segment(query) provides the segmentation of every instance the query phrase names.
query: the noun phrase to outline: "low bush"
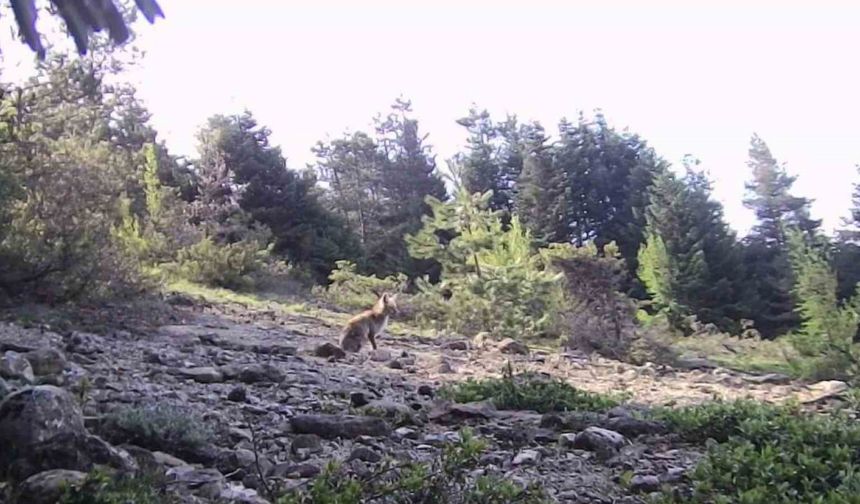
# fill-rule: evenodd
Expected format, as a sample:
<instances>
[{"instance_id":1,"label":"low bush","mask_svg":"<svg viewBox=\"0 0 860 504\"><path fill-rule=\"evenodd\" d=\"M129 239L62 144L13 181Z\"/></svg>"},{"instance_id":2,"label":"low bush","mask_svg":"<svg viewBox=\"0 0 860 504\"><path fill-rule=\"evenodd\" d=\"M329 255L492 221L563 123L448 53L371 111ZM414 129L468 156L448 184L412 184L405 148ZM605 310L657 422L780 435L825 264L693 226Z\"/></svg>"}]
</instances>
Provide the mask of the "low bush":
<instances>
[{"instance_id":1,"label":"low bush","mask_svg":"<svg viewBox=\"0 0 860 504\"><path fill-rule=\"evenodd\" d=\"M405 289L408 278L402 273L382 278L371 275L363 275L357 272L357 265L353 262L345 260L336 261L336 267L329 276L330 284L325 288L317 287L314 292L325 300L339 307L351 309L365 309L371 306L377 301L379 293L386 292L401 292Z\"/></svg>"},{"instance_id":2,"label":"low bush","mask_svg":"<svg viewBox=\"0 0 860 504\"><path fill-rule=\"evenodd\" d=\"M168 271L183 279L214 287L222 287L230 289L245 289L251 287L253 283L251 275L257 272L263 268L268 252L267 248L258 241L250 240L227 244L220 244L208 237L188 247L179 250L176 262L167 267Z\"/></svg>"},{"instance_id":3,"label":"low bush","mask_svg":"<svg viewBox=\"0 0 860 504\"><path fill-rule=\"evenodd\" d=\"M121 409L108 415L100 428L110 441L134 444L148 449L176 453L192 451L211 442L214 436L213 431L196 415L184 408L165 405L156 405L146 407Z\"/></svg>"},{"instance_id":4,"label":"low bush","mask_svg":"<svg viewBox=\"0 0 860 504\"><path fill-rule=\"evenodd\" d=\"M510 503L539 504L546 501L541 490L531 487L523 489L501 478L485 475L474 478L470 475L478 465L480 456L486 448L486 443L475 437L467 429L460 432L460 441L446 446L438 457L427 463L384 464L368 476L361 478L345 474L336 466L330 465L303 490L293 491L276 500L278 504L355 504L371 502L414 503L419 502L461 504L495 504Z\"/></svg>"},{"instance_id":5,"label":"low bush","mask_svg":"<svg viewBox=\"0 0 860 504\"><path fill-rule=\"evenodd\" d=\"M514 410L532 410L540 413L564 411L604 411L621 404L625 398L621 396L609 396L582 391L560 380L527 373L514 375L509 366L501 378L490 378L479 380L469 379L463 382L444 386L439 393L441 397L462 403L489 400L499 409Z\"/></svg>"},{"instance_id":6,"label":"low bush","mask_svg":"<svg viewBox=\"0 0 860 504\"><path fill-rule=\"evenodd\" d=\"M145 475L134 477L115 477L101 471L94 471L87 476L82 485L74 487L68 487L57 504L160 504L177 503L180 501L164 492L165 485L160 479L152 475Z\"/></svg>"},{"instance_id":7,"label":"low bush","mask_svg":"<svg viewBox=\"0 0 860 504\"><path fill-rule=\"evenodd\" d=\"M693 441L711 440L706 455L691 474L692 487L687 491L666 492L659 501L667 503L746 503L750 504L781 503L856 503L860 482L860 425L844 414L824 415L805 412L791 406L771 406L746 402L718 403L685 408L672 412L663 411L658 414L686 438Z\"/></svg>"}]
</instances>

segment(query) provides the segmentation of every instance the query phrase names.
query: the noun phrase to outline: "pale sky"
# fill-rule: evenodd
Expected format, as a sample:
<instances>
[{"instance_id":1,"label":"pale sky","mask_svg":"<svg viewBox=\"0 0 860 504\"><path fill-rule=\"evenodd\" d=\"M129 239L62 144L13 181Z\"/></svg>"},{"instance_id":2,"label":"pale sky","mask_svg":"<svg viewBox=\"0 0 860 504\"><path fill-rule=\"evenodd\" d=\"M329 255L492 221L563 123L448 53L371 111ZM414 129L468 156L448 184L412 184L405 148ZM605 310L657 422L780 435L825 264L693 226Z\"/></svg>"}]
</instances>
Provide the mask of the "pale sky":
<instances>
[{"instance_id":1,"label":"pale sky","mask_svg":"<svg viewBox=\"0 0 860 504\"><path fill-rule=\"evenodd\" d=\"M262 123L273 129L273 142L282 146L290 166L297 169L314 160L309 148L318 140L338 136L345 130L368 129L371 119L400 95L408 97L441 162L462 147L466 131L455 123L474 101L500 119L512 112L524 120L538 119L553 133L559 119L601 108L613 125L640 133L661 155L678 167L684 153L695 155L710 172L731 225L743 233L753 221L741 204L749 138L756 131L791 173L799 176L794 192L815 199L813 212L830 231L846 213L860 155L860 72L857 68L857 50L860 46L860 3L841 1L541 1L292 0L159 0L167 18L140 30L139 45L148 54L132 78L154 116L153 123L175 153L194 154L194 133L209 115L250 109Z\"/></svg>"}]
</instances>

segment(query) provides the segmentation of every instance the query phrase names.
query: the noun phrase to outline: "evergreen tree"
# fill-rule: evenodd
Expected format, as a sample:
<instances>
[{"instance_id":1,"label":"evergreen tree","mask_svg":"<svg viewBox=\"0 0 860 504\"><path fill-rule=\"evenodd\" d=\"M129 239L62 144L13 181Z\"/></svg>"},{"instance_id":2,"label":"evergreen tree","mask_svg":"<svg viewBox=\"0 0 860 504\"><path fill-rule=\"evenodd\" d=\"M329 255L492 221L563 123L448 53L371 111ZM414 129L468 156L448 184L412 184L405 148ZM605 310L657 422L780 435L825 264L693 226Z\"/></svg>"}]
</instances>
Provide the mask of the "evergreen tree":
<instances>
[{"instance_id":1,"label":"evergreen tree","mask_svg":"<svg viewBox=\"0 0 860 504\"><path fill-rule=\"evenodd\" d=\"M554 161L552 148L542 126L538 122L523 127L523 167L517 183L516 203L515 210L525 226L529 229L538 244L561 243L568 241L569 232L565 218L566 203L566 175Z\"/></svg>"},{"instance_id":2,"label":"evergreen tree","mask_svg":"<svg viewBox=\"0 0 860 504\"><path fill-rule=\"evenodd\" d=\"M377 119L376 128L379 146L382 156L381 190L382 202L379 218L380 234L374 242L368 258L374 272L383 275L402 272L411 277L421 276L429 271L433 263L412 258L408 253L404 239L405 234L418 232L422 225L422 217L431 211L425 197L430 196L440 200L446 199L446 188L438 173L431 148L424 143L428 135L420 135L418 121L411 117L411 102L397 99L391 108L391 113L386 117Z\"/></svg>"},{"instance_id":3,"label":"evergreen tree","mask_svg":"<svg viewBox=\"0 0 860 504\"><path fill-rule=\"evenodd\" d=\"M494 211L499 210L510 214L513 204L513 188L499 159L499 129L486 110L479 110L473 106L467 117L459 119L457 123L466 128L469 134L467 141L467 152L460 155L458 160L462 168L463 185L468 192L482 194L488 191L493 191L489 207Z\"/></svg>"},{"instance_id":4,"label":"evergreen tree","mask_svg":"<svg viewBox=\"0 0 860 504\"><path fill-rule=\"evenodd\" d=\"M271 230L274 240L274 253L285 256L288 260L308 266L320 281L325 279L336 260L353 257L357 247L351 234L341 221L322 207L315 189L316 180L311 173L301 173L289 170L280 148L269 145L270 130L259 126L251 114L247 112L239 116L214 116L200 133L200 160L197 165L202 200L227 206L216 218L223 224L229 222L228 233L247 230L251 221L259 222ZM228 242L240 236L226 236Z\"/></svg>"},{"instance_id":5,"label":"evergreen tree","mask_svg":"<svg viewBox=\"0 0 860 504\"><path fill-rule=\"evenodd\" d=\"M608 125L603 115L598 113L592 121L581 115L576 126L564 120L560 124L560 141L556 150L555 161L567 180L565 221L570 232L568 240L580 247L593 240L600 250L608 242L616 242L630 272L635 276L638 250L644 239L645 218L644 210L648 203L648 189L657 175L666 170L666 165L639 136L625 132L619 133Z\"/></svg>"},{"instance_id":6,"label":"evergreen tree","mask_svg":"<svg viewBox=\"0 0 860 504\"><path fill-rule=\"evenodd\" d=\"M667 313L674 324L683 325L684 316L695 315L699 321L716 324L724 329L733 329L733 321L738 319L739 314L736 302L739 284L740 258L735 252L736 239L724 220L721 204L711 199L710 183L705 175L688 167L685 177L680 179L667 171L657 177L650 191L650 203L646 211L648 245L640 253L639 273L656 306Z\"/></svg>"},{"instance_id":7,"label":"evergreen tree","mask_svg":"<svg viewBox=\"0 0 860 504\"><path fill-rule=\"evenodd\" d=\"M751 140L748 165L752 171L752 179L746 186L748 192L743 204L755 212L758 222L746 240L745 260L748 279L748 289L744 304L749 318L754 320L760 332L766 336L774 336L793 328L799 320L794 310L791 288L793 282L788 253L787 234L790 229L796 229L808 237L813 237L821 222L809 217L810 199L793 196L790 192L796 177L789 176L774 158L765 142L755 134Z\"/></svg>"}]
</instances>

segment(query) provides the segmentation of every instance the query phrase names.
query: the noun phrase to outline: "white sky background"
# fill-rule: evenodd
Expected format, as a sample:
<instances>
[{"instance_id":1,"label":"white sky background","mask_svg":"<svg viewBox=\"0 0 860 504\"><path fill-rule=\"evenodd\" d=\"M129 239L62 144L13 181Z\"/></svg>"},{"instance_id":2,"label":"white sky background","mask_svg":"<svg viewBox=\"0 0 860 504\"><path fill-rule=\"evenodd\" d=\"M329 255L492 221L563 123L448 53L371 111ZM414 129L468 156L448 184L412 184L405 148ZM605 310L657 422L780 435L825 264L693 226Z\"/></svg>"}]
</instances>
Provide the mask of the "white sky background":
<instances>
[{"instance_id":1,"label":"white sky background","mask_svg":"<svg viewBox=\"0 0 860 504\"><path fill-rule=\"evenodd\" d=\"M299 168L314 160L309 148L318 140L341 135L344 130L368 129L372 117L401 95L412 100L415 112L441 163L462 147L467 133L456 123L473 101L499 119L512 112L524 120L539 119L551 134L562 116L575 120L579 110L602 108L612 125L639 133L665 158L678 167L684 153L698 157L715 181L716 197L723 202L731 225L744 233L754 220L741 203L750 135L757 131L791 173L799 176L793 192L814 199L813 212L830 230L838 226L850 203L851 184L860 180L853 165L860 162L860 73L856 62L860 38L860 3L833 1L579 1L321 0L159 0L167 18L140 29L138 43L148 54L132 78L154 116L154 124L174 153L194 154L194 133L210 114L251 110L261 123L273 129L273 142L282 146L290 167Z\"/></svg>"}]
</instances>

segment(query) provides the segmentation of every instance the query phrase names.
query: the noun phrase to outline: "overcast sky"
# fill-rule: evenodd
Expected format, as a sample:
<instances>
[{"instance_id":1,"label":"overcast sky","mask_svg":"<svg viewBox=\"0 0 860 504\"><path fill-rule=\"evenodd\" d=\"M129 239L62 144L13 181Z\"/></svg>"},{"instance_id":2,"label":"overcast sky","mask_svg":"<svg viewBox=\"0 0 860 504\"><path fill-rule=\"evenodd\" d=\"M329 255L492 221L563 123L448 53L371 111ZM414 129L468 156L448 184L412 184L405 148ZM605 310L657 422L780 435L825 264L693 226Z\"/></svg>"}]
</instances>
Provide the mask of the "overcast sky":
<instances>
[{"instance_id":1,"label":"overcast sky","mask_svg":"<svg viewBox=\"0 0 860 504\"><path fill-rule=\"evenodd\" d=\"M460 149L466 134L454 121L474 102L500 118L514 112L523 120L539 119L552 133L559 119L601 107L613 125L639 133L665 158L677 166L685 153L696 155L710 172L733 227L745 232L753 218L741 205L749 139L754 131L764 138L791 174L799 175L794 192L815 199L813 211L831 230L846 213L860 155L860 74L857 69L857 51L860 46L860 3L832 1L547 1L409 0L385 1L159 0L168 18L140 30L139 44L148 54L132 78L153 114L155 126L175 153L193 154L195 131L211 113L236 113L247 107L273 131L273 142L282 146L292 168L314 160L309 148L318 140L365 127L399 95L412 99L416 114L441 160Z\"/></svg>"}]
</instances>

